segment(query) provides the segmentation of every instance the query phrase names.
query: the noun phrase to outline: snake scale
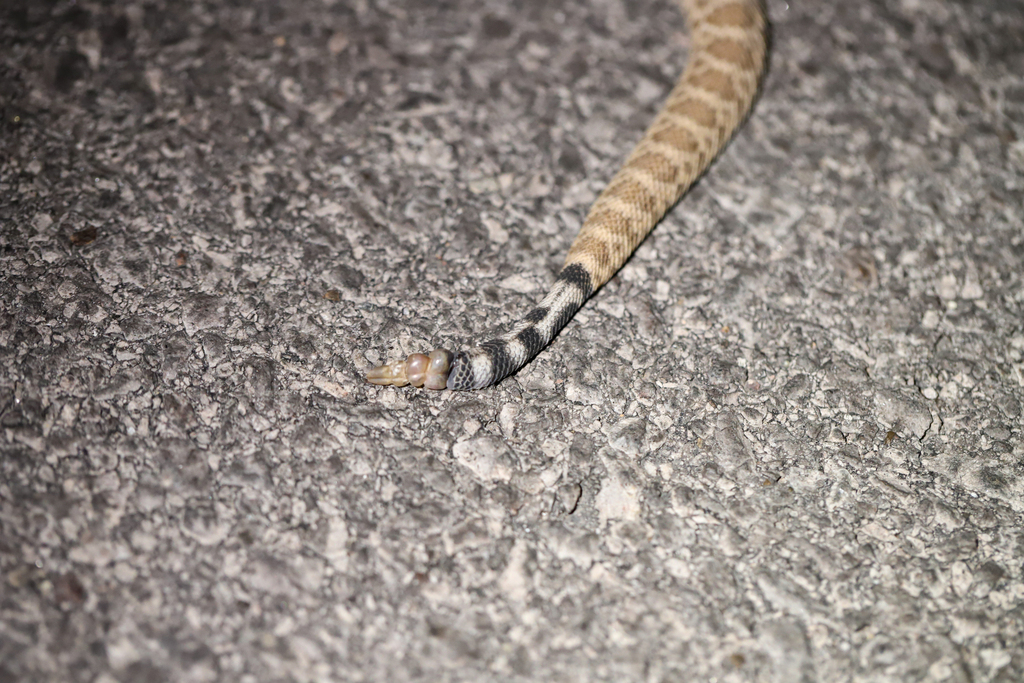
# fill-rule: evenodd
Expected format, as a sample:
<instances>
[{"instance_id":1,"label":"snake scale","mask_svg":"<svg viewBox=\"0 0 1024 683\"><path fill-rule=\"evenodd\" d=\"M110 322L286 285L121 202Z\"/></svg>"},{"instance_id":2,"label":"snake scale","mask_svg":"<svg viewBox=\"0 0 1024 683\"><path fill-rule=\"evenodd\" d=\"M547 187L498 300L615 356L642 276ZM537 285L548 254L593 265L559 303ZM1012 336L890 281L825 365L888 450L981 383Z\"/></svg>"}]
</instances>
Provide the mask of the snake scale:
<instances>
[{"instance_id":1,"label":"snake scale","mask_svg":"<svg viewBox=\"0 0 1024 683\"><path fill-rule=\"evenodd\" d=\"M655 225L705 171L748 114L757 95L767 59L768 27L762 0L679 0L687 18L691 39L689 62L663 107L632 153L592 206L554 284L542 301L504 335L455 354L440 348L428 354L412 354L405 360L371 369L366 379L374 384L458 390L484 389L517 371L547 346L597 288L607 282L622 266Z\"/></svg>"}]
</instances>

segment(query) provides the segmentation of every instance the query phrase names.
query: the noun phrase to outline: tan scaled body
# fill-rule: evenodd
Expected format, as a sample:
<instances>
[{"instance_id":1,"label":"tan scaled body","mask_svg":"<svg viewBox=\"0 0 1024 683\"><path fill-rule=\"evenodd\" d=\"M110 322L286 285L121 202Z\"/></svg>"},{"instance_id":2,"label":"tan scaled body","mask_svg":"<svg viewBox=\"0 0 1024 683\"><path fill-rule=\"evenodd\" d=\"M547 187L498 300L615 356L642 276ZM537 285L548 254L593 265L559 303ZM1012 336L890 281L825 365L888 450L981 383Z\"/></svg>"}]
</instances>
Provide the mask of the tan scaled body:
<instances>
[{"instance_id":1,"label":"tan scaled body","mask_svg":"<svg viewBox=\"0 0 1024 683\"><path fill-rule=\"evenodd\" d=\"M406 360L372 369L366 379L376 384L466 390L487 387L520 369L551 341L592 293L616 273L650 231L708 167L750 111L757 94L767 59L767 22L761 0L679 0L687 16L692 45L687 66L659 114L621 168L591 208L554 285L546 297L506 334L452 355L440 348L431 353L435 361L425 362L423 354L414 354Z\"/></svg>"}]
</instances>

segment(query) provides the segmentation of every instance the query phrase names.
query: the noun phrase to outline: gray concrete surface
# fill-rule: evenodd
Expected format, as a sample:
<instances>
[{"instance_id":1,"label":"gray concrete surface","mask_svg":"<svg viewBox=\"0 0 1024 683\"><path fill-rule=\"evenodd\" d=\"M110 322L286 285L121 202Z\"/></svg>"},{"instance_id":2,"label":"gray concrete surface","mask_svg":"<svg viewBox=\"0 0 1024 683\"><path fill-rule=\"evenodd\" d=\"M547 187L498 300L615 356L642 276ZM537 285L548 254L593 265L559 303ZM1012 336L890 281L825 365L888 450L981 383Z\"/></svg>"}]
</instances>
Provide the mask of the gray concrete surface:
<instances>
[{"instance_id":1,"label":"gray concrete surface","mask_svg":"<svg viewBox=\"0 0 1024 683\"><path fill-rule=\"evenodd\" d=\"M1024 7L1020 2L912 0L770 4L775 36L771 71L754 117L699 186L536 362L492 390L459 395L370 387L360 377L372 363L478 335L523 313L550 282L590 201L639 136L686 57L682 18L668 0L483 0L3 1L0 23L0 682L43 681L1024 681L1024 278Z\"/></svg>"}]
</instances>

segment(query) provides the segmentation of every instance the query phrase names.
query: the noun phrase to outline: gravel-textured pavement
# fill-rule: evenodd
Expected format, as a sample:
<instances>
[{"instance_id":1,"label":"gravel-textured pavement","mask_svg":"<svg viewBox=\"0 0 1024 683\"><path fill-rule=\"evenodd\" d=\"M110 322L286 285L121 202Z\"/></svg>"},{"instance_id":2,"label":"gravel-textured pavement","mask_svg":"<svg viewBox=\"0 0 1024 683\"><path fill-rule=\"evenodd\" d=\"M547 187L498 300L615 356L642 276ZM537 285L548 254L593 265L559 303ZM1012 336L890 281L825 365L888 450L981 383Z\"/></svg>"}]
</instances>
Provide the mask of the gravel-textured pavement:
<instances>
[{"instance_id":1,"label":"gravel-textured pavement","mask_svg":"<svg viewBox=\"0 0 1024 683\"><path fill-rule=\"evenodd\" d=\"M370 386L361 377L372 364L480 335L523 314L551 282L588 205L643 131L686 59L684 20L669 0L2 0L0 21L0 682L294 681L930 681L1019 683L1024 675L1024 11L1021 1L896 0L768 2L774 26L771 69L754 116L703 180L535 363L494 388L467 395Z\"/></svg>"}]
</instances>

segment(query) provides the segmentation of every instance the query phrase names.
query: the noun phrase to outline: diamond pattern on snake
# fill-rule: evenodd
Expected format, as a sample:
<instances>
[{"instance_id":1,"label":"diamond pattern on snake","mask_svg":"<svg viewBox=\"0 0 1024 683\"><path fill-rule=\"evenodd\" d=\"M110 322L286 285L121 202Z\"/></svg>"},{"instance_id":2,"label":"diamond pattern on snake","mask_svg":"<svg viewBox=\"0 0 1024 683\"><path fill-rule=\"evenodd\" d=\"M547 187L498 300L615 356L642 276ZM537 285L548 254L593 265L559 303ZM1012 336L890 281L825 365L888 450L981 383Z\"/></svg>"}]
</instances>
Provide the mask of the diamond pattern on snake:
<instances>
[{"instance_id":1,"label":"diamond pattern on snake","mask_svg":"<svg viewBox=\"0 0 1024 683\"><path fill-rule=\"evenodd\" d=\"M762 0L680 0L691 36L691 51L686 67L648 130L591 208L549 293L505 334L454 353L444 349L410 355L406 360L375 367L366 376L373 384L457 390L483 389L518 371L547 346L589 298L621 268L640 243L710 165L748 115L758 93L767 58L768 26Z\"/></svg>"}]
</instances>

